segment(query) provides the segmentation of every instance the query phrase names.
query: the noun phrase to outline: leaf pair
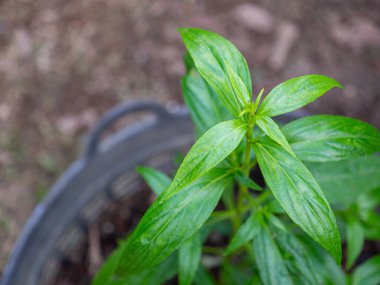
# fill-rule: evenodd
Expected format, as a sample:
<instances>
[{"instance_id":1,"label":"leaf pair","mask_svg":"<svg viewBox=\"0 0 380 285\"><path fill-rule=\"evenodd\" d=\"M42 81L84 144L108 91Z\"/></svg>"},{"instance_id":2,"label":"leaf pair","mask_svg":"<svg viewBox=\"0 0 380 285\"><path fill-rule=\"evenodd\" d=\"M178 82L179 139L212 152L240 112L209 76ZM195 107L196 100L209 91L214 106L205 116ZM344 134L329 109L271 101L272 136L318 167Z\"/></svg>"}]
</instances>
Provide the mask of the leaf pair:
<instances>
[{"instance_id":1,"label":"leaf pair","mask_svg":"<svg viewBox=\"0 0 380 285\"><path fill-rule=\"evenodd\" d=\"M206 132L193 146L185 158L169 188L159 195L157 199L145 214L137 227L122 247L119 261L114 271L113 275L121 277L129 276L160 263L194 235L200 228L211 214L218 202L224 189L231 183L232 173L219 169L212 170L234 150L240 143L246 131L245 124L239 121L226 121L215 126Z\"/></svg>"},{"instance_id":2,"label":"leaf pair","mask_svg":"<svg viewBox=\"0 0 380 285\"><path fill-rule=\"evenodd\" d=\"M267 135L279 144L279 145L268 139L262 138L253 146L261 169L265 178L275 197L292 219L312 237L333 254L337 261L340 259L340 243L334 216L318 184L308 170L296 157L292 156L287 147L272 136ZM318 161L339 160L380 151L380 131L368 124L357 120L335 116L312 116L291 122L282 129L296 155L306 161ZM310 165L312 173L316 175L317 180L320 184L331 202L341 202L343 198L353 200L358 196L353 195L357 190L370 189L379 185L376 178L380 173L380 169L377 165L380 160L376 155L368 158L363 158L326 164ZM351 194L342 196L342 191L348 193L349 188ZM362 168L364 176L359 174Z\"/></svg>"},{"instance_id":3,"label":"leaf pair","mask_svg":"<svg viewBox=\"0 0 380 285\"><path fill-rule=\"evenodd\" d=\"M230 176L223 171L216 170L206 175L174 194L167 198L163 192L148 210L135 230L129 238L122 251L123 251L118 265L115 272L119 276L127 276L158 264L176 250L196 233L204 223L214 209L224 189L231 181Z\"/></svg>"},{"instance_id":4,"label":"leaf pair","mask_svg":"<svg viewBox=\"0 0 380 285\"><path fill-rule=\"evenodd\" d=\"M322 191L312 175L304 165L298 159L272 140L264 137L253 145L254 150L258 160L260 168L267 184L272 191L276 199L286 211L290 218L315 240L330 252L339 264L341 257L341 250L339 234L334 215Z\"/></svg>"},{"instance_id":5,"label":"leaf pair","mask_svg":"<svg viewBox=\"0 0 380 285\"><path fill-rule=\"evenodd\" d=\"M198 266L200 262L202 247L202 241L200 235L197 233L180 247L178 254L178 265L179 285L190 285L192 282L197 272ZM161 172L158 171L151 168L143 167L139 167L138 172L143 176L145 180L153 191L158 195L162 193L167 189L168 189L171 183L172 182L170 178Z\"/></svg>"},{"instance_id":6,"label":"leaf pair","mask_svg":"<svg viewBox=\"0 0 380 285\"><path fill-rule=\"evenodd\" d=\"M179 30L197 70L215 92L223 104L236 119L244 108L246 102L250 102L252 91L251 80L249 70L246 62L244 58L234 45L219 35L205 30L190 28L183 28Z\"/></svg>"}]
</instances>

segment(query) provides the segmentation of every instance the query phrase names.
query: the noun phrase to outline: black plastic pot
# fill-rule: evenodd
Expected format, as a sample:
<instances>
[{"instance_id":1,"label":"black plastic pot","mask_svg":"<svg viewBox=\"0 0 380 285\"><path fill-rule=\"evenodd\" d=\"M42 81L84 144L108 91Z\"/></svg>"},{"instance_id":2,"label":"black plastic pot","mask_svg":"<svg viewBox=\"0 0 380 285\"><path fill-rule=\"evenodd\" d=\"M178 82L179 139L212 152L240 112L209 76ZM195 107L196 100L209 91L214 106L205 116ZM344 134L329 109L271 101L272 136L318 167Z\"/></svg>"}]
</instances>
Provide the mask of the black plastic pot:
<instances>
[{"instance_id":1,"label":"black plastic pot","mask_svg":"<svg viewBox=\"0 0 380 285\"><path fill-rule=\"evenodd\" d=\"M57 271L62 256L84 238L87 226L113 201L132 194L140 189L142 181L135 172L135 166L149 164L165 170L170 164L173 156L176 152L185 149L192 142L193 134L192 124L184 108L177 107L170 111L155 104L141 102L118 106L107 113L100 121L89 136L89 140L82 157L72 165L53 187L43 202L36 207L23 230L18 240L6 267L1 285L32 285L49 284ZM100 139L104 133L114 122L122 117L134 115L138 112L143 112L148 117L119 131L103 140Z\"/></svg>"},{"instance_id":2,"label":"black plastic pot","mask_svg":"<svg viewBox=\"0 0 380 285\"><path fill-rule=\"evenodd\" d=\"M36 207L23 230L18 240L5 270L1 285L40 285L51 284L59 270L63 258L85 239L88 227L107 207L112 202L130 196L139 191L143 186L141 178L136 174L135 169L137 165L150 165L166 171L172 167L173 156L180 151L186 150L193 141L193 129L191 121L185 108L181 107L176 107L169 110L155 104L138 102L138 103L120 105L109 111L99 122L91 133L86 147L82 156L67 171L53 187L43 202ZM101 140L102 136L115 121L123 117L134 115L139 112L144 112L147 117L139 122L123 128L105 139ZM294 113L278 119L283 123L304 114L300 113Z\"/></svg>"}]
</instances>

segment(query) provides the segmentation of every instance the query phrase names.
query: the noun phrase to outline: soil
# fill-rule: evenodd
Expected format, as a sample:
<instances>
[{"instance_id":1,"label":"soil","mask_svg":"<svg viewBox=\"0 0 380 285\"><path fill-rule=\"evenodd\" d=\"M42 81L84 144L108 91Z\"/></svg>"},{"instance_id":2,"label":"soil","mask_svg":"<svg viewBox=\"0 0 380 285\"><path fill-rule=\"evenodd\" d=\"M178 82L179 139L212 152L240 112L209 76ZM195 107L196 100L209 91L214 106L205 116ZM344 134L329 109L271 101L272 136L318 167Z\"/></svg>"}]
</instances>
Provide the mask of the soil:
<instances>
[{"instance_id":1,"label":"soil","mask_svg":"<svg viewBox=\"0 0 380 285\"><path fill-rule=\"evenodd\" d=\"M176 28L184 26L195 26L213 30L231 39L246 57L252 72L255 93L263 87L268 91L284 79L307 73L319 73L332 76L345 85L345 90L334 90L306 108L312 112L340 114L358 118L380 127L380 2L376 0L323 0L265 1L189 0L177 1L119 0L69 1L48 0L1 0L0 5L0 251L0 273L22 227L33 208L46 194L51 186L79 153L84 136L106 110L119 102L140 99L147 99L169 104L182 102L179 81L184 69L182 62L183 46Z\"/></svg>"},{"instance_id":2,"label":"soil","mask_svg":"<svg viewBox=\"0 0 380 285\"><path fill-rule=\"evenodd\" d=\"M87 231L87 235L83 243L76 246L75 254L68 252L62 256L61 266L55 279L49 284L60 285L82 285L89 284L94 274L103 260L103 257L108 256L116 247L118 241L125 237L125 235L133 229L137 224L148 207L154 197L150 189L144 188L130 198L111 203L93 224L88 226ZM151 200L146 198L151 196Z\"/></svg>"}]
</instances>

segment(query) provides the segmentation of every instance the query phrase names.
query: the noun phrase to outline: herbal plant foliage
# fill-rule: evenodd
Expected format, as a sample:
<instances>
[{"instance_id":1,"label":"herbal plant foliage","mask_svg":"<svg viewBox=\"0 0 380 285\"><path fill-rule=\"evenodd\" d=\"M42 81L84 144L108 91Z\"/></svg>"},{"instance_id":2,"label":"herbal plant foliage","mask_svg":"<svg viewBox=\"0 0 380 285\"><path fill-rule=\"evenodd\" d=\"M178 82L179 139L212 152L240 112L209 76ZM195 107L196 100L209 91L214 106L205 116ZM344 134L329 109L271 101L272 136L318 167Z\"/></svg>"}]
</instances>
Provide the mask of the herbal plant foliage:
<instances>
[{"instance_id":1,"label":"herbal plant foliage","mask_svg":"<svg viewBox=\"0 0 380 285\"><path fill-rule=\"evenodd\" d=\"M354 285L380 281L380 264L378 256L361 265L346 277L340 266L342 258L341 236L346 239L347 268L353 268L366 239L380 238L380 224L372 222L379 218L376 208L380 201L380 156L380 131L367 123L345 117L320 115L303 118L282 126L278 125L273 117L293 111L312 102L334 87L342 88L342 84L327 76L314 74L297 77L280 84L265 96L263 90L253 99L251 75L245 59L233 44L216 33L194 28L183 28L179 30L188 52L185 57L186 71L181 83L185 102L195 125L197 138L173 178L151 168L141 167L137 170L158 197L145 214L136 228L105 263L93 280L93 284L162 284L175 277L181 285L198 284L338 284L352 278ZM227 237L228 243L217 245L208 245L208 238L213 231ZM265 183L264 188L250 176L253 170L261 170ZM360 177L366 174L374 179L362 189ZM347 189L354 192L353 199L339 200L340 196L351 196ZM329 187L332 173L336 173L335 187ZM204 256L216 256L214 263L205 262ZM353 180L357 182L352 188L346 186ZM343 223L343 228L337 226L337 219ZM369 161L368 169L362 165Z\"/></svg>"}]
</instances>

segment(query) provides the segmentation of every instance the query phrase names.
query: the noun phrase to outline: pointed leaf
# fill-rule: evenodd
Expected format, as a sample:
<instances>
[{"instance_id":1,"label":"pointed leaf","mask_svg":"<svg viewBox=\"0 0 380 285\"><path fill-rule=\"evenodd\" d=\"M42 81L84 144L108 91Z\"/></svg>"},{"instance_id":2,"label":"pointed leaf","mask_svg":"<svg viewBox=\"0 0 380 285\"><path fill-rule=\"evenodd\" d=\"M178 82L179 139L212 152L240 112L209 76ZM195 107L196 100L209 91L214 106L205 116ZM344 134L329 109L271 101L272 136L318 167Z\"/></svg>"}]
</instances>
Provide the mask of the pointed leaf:
<instances>
[{"instance_id":1,"label":"pointed leaf","mask_svg":"<svg viewBox=\"0 0 380 285\"><path fill-rule=\"evenodd\" d=\"M183 28L179 30L183 40L191 56L198 71L216 93L225 106L233 115L237 117L241 111L243 107L237 100L231 87L227 73L227 68L223 62L227 62L231 65L233 70L240 78L246 87L250 95L252 92L251 80L248 67L244 58L233 44L218 34L204 30L192 28Z\"/></svg>"},{"instance_id":2,"label":"pointed leaf","mask_svg":"<svg viewBox=\"0 0 380 285\"><path fill-rule=\"evenodd\" d=\"M131 275L158 264L184 243L198 231L208 218L218 202L224 189L231 183L230 175L223 170L215 169L185 188L169 197L161 194L144 215L137 227L123 247L121 256L115 272L116 276L126 276Z\"/></svg>"},{"instance_id":3,"label":"pointed leaf","mask_svg":"<svg viewBox=\"0 0 380 285\"><path fill-rule=\"evenodd\" d=\"M246 221L238 230L232 239L227 248L224 255L228 255L232 253L239 248L251 240L257 235L260 228L260 224L262 217L260 213L256 212L251 214L251 215Z\"/></svg>"},{"instance_id":4,"label":"pointed leaf","mask_svg":"<svg viewBox=\"0 0 380 285\"><path fill-rule=\"evenodd\" d=\"M279 250L274 241L266 225L261 224L257 235L253 241L253 248L256 260L257 265L259 269L259 273L261 281L265 285L275 285L279 284L284 285L294 285L294 284L289 274L284 261Z\"/></svg>"},{"instance_id":5,"label":"pointed leaf","mask_svg":"<svg viewBox=\"0 0 380 285\"><path fill-rule=\"evenodd\" d=\"M249 177L248 177L240 170L236 172L235 173L235 179L240 183L248 188L254 190L261 191L263 190L262 187L261 187Z\"/></svg>"},{"instance_id":6,"label":"pointed leaf","mask_svg":"<svg viewBox=\"0 0 380 285\"><path fill-rule=\"evenodd\" d=\"M175 177L170 187L164 194L164 196L169 196L174 194L190 183L206 173L216 166L230 154L239 144L242 140L246 132L246 126L243 122L236 120L231 120L220 123L209 130L197 140L186 156Z\"/></svg>"},{"instance_id":7,"label":"pointed leaf","mask_svg":"<svg viewBox=\"0 0 380 285\"><path fill-rule=\"evenodd\" d=\"M286 81L277 86L267 95L258 109L257 114L259 115L272 117L275 116L290 112L306 105L312 102L334 87L343 88L341 84L335 80L327 76L314 74L315 75L307 75L294 78Z\"/></svg>"},{"instance_id":8,"label":"pointed leaf","mask_svg":"<svg viewBox=\"0 0 380 285\"><path fill-rule=\"evenodd\" d=\"M259 117L256 121L257 126L268 136L273 140L282 146L291 153L293 154L293 152L286 138L282 132L279 127L271 118L265 116L263 117Z\"/></svg>"},{"instance_id":9,"label":"pointed leaf","mask_svg":"<svg viewBox=\"0 0 380 285\"><path fill-rule=\"evenodd\" d=\"M200 261L202 249L202 242L200 237L198 233L197 233L185 243L180 247L178 256L179 258L179 285L189 285L193 283L193 280L197 272Z\"/></svg>"},{"instance_id":10,"label":"pointed leaf","mask_svg":"<svg viewBox=\"0 0 380 285\"><path fill-rule=\"evenodd\" d=\"M182 91L185 103L188 108L190 112L191 117L196 127L198 135L201 135L206 131L221 121L221 116L217 105L213 97L212 91L208 87L206 82L194 71L193 71L188 74L182 78Z\"/></svg>"},{"instance_id":11,"label":"pointed leaf","mask_svg":"<svg viewBox=\"0 0 380 285\"><path fill-rule=\"evenodd\" d=\"M315 162L322 162L338 160L367 155L373 153L380 152L380 131L369 124L355 119L338 116L326 115L319 115L315 116L311 116L296 120L286 125L282 129L292 148L300 160Z\"/></svg>"},{"instance_id":12,"label":"pointed leaf","mask_svg":"<svg viewBox=\"0 0 380 285\"><path fill-rule=\"evenodd\" d=\"M268 138L266 138L254 144L254 150L258 160L259 165L264 177L265 181L272 191L275 197L293 221L303 229L303 230L332 254L339 264L341 260L341 247L339 234L334 215L320 187L306 167L295 157L276 143Z\"/></svg>"},{"instance_id":13,"label":"pointed leaf","mask_svg":"<svg viewBox=\"0 0 380 285\"><path fill-rule=\"evenodd\" d=\"M228 79L232 90L234 92L235 96L239 102L236 104L244 107L247 102L251 102L251 96L248 91L247 88L242 80L232 67L228 62L223 62L226 67Z\"/></svg>"},{"instance_id":14,"label":"pointed leaf","mask_svg":"<svg viewBox=\"0 0 380 285\"><path fill-rule=\"evenodd\" d=\"M144 180L146 181L149 186L157 196L159 195L167 189L168 189L172 181L172 179L170 178L165 174L155 169L148 167L138 167L137 170L138 173L143 176Z\"/></svg>"},{"instance_id":15,"label":"pointed leaf","mask_svg":"<svg viewBox=\"0 0 380 285\"><path fill-rule=\"evenodd\" d=\"M380 157L376 155L363 157L333 162L319 163L309 163L306 165L318 182L330 203L346 207L353 202L357 200L360 195L380 186Z\"/></svg>"},{"instance_id":16,"label":"pointed leaf","mask_svg":"<svg viewBox=\"0 0 380 285\"><path fill-rule=\"evenodd\" d=\"M261 98L264 92L264 88L262 88L258 94L255 100L254 101L253 109L255 113L256 112L261 100Z\"/></svg>"},{"instance_id":17,"label":"pointed leaf","mask_svg":"<svg viewBox=\"0 0 380 285\"><path fill-rule=\"evenodd\" d=\"M364 230L359 220L353 217L348 217L346 224L347 252L347 269L351 268L360 254L362 250L364 243Z\"/></svg>"},{"instance_id":18,"label":"pointed leaf","mask_svg":"<svg viewBox=\"0 0 380 285\"><path fill-rule=\"evenodd\" d=\"M359 266L354 272L352 276L352 285L376 285L380 284L380 255L377 255L368 260Z\"/></svg>"}]
</instances>

